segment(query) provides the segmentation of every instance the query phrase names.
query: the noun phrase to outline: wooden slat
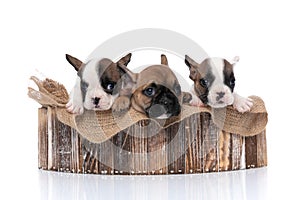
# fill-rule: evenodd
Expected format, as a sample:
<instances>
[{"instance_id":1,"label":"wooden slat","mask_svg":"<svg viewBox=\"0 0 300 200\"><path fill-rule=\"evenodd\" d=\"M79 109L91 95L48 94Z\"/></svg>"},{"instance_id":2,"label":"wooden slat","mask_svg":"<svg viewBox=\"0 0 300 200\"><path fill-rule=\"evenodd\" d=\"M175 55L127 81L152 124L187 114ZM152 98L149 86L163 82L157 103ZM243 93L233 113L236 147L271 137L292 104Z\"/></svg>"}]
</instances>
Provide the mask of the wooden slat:
<instances>
[{"instance_id":1,"label":"wooden slat","mask_svg":"<svg viewBox=\"0 0 300 200\"><path fill-rule=\"evenodd\" d=\"M166 130L161 129L155 124L152 123L151 125L148 125L146 130L150 135L147 139L147 166L148 174L166 174L168 170L167 165L168 161L167 152L166 147L167 149L167 135L165 131Z\"/></svg>"},{"instance_id":2,"label":"wooden slat","mask_svg":"<svg viewBox=\"0 0 300 200\"><path fill-rule=\"evenodd\" d=\"M205 113L201 113L202 134L203 140L202 153L203 151L203 172L214 172L218 171L218 146L219 130L213 123L210 114Z\"/></svg>"},{"instance_id":3,"label":"wooden slat","mask_svg":"<svg viewBox=\"0 0 300 200\"><path fill-rule=\"evenodd\" d=\"M200 115L196 114L197 115L193 115L188 119L186 121L185 128L186 144L186 148L187 148L185 157L186 159L185 173L201 173L203 169L202 170L202 165L201 161L202 153L201 149L202 143L201 132Z\"/></svg>"},{"instance_id":4,"label":"wooden slat","mask_svg":"<svg viewBox=\"0 0 300 200\"><path fill-rule=\"evenodd\" d=\"M263 132L257 135L250 137L246 137L245 142L246 164L246 168L255 168L260 167L267 166L267 152L266 137L266 133L264 130Z\"/></svg>"},{"instance_id":5,"label":"wooden slat","mask_svg":"<svg viewBox=\"0 0 300 200\"><path fill-rule=\"evenodd\" d=\"M68 172L70 171L72 166L71 163L71 154L72 150L71 135L71 128L68 126L67 126L60 122L58 122L58 128L59 132L58 137L58 150L57 148L58 154L58 167L59 171Z\"/></svg>"},{"instance_id":6,"label":"wooden slat","mask_svg":"<svg viewBox=\"0 0 300 200\"><path fill-rule=\"evenodd\" d=\"M180 122L182 123L177 123L165 129L167 138L167 146L166 148L167 152L168 170L167 174L176 174L185 173L185 131L184 127L185 125L185 121Z\"/></svg>"},{"instance_id":7,"label":"wooden slat","mask_svg":"<svg viewBox=\"0 0 300 200\"><path fill-rule=\"evenodd\" d=\"M58 125L58 121L56 117L56 110L51 108L52 107L48 107L48 113L47 111L48 119L48 169L51 170L57 171L59 169L58 164L59 155L58 154L58 136L59 132Z\"/></svg>"},{"instance_id":8,"label":"wooden slat","mask_svg":"<svg viewBox=\"0 0 300 200\"><path fill-rule=\"evenodd\" d=\"M219 161L219 171L227 171L231 169L232 167L232 162L231 155L232 157L231 150L232 152L231 138L231 134L227 132L223 131L220 131L218 142L219 144L219 151L218 149L219 155L218 157Z\"/></svg>"},{"instance_id":9,"label":"wooden slat","mask_svg":"<svg viewBox=\"0 0 300 200\"><path fill-rule=\"evenodd\" d=\"M245 159L242 159L243 153L242 155L243 147L243 141L244 143L243 137L237 134L231 134L231 161L232 165L231 166L231 170L235 170L242 169L242 168L244 164L242 166L242 161L245 161Z\"/></svg>"},{"instance_id":10,"label":"wooden slat","mask_svg":"<svg viewBox=\"0 0 300 200\"><path fill-rule=\"evenodd\" d=\"M267 161L267 146L266 135L266 131L265 129L262 133L257 135L257 141L258 145L257 146L258 150L257 148L258 153L257 162L257 167L260 167L267 166L268 162Z\"/></svg>"},{"instance_id":11,"label":"wooden slat","mask_svg":"<svg viewBox=\"0 0 300 200\"><path fill-rule=\"evenodd\" d=\"M80 151L81 149L79 136L76 130L75 129L71 129L71 141L72 145L71 154L71 171L74 173L79 173L81 172L80 157Z\"/></svg>"},{"instance_id":12,"label":"wooden slat","mask_svg":"<svg viewBox=\"0 0 300 200\"><path fill-rule=\"evenodd\" d=\"M38 122L39 120L38 127L38 167L41 169L48 169L48 129L47 125L48 120L47 115L47 108L43 107L38 109Z\"/></svg>"}]
</instances>

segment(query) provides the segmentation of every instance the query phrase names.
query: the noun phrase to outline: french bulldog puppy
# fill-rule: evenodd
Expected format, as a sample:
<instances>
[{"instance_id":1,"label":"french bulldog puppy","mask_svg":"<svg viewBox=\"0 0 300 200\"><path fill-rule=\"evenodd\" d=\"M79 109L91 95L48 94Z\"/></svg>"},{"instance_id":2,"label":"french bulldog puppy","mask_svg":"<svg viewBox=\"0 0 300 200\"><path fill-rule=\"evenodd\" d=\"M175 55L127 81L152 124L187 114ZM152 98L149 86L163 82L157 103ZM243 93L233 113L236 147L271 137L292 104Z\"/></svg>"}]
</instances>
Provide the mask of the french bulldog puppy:
<instances>
[{"instance_id":1,"label":"french bulldog puppy","mask_svg":"<svg viewBox=\"0 0 300 200\"><path fill-rule=\"evenodd\" d=\"M232 62L228 62L226 59L220 58L207 58L200 64L196 62L191 58L187 54L185 57L185 64L189 67L190 73L189 78L195 82L192 89L192 99L190 104L196 106L201 106L208 105L214 108L222 108L231 105L241 113L249 111L253 105L252 99L242 97L234 92L235 82L235 78L233 69L235 64L239 61L239 57L235 57Z\"/></svg>"},{"instance_id":2,"label":"french bulldog puppy","mask_svg":"<svg viewBox=\"0 0 300 200\"><path fill-rule=\"evenodd\" d=\"M119 96L119 92L121 88L121 84L117 82L120 82L123 71L118 68L116 63L107 58L97 59L93 59L85 63L74 57L67 54L66 57L67 61L74 67L77 72L77 77L75 85L72 90L70 95L70 99L66 106L67 110L71 113L76 114L82 114L84 111L84 109L91 110L106 110L110 109L113 104L114 100ZM129 63L131 58L131 54L127 54L127 55L120 59L118 62L125 66Z\"/></svg>"},{"instance_id":3,"label":"french bulldog puppy","mask_svg":"<svg viewBox=\"0 0 300 200\"><path fill-rule=\"evenodd\" d=\"M125 66L118 63L119 67L126 72L126 77L125 84L131 86L126 88L130 88L125 95L121 96L119 100L125 103L123 109L127 109L130 104L136 110L147 115L150 118L161 119L165 119L169 118L173 116L178 116L181 111L181 107L182 103L189 102L192 98L191 94L182 92L181 87L175 75L169 67L167 59L165 55L161 55L161 65L152 65L146 68L139 73L134 73Z\"/></svg>"}]
</instances>

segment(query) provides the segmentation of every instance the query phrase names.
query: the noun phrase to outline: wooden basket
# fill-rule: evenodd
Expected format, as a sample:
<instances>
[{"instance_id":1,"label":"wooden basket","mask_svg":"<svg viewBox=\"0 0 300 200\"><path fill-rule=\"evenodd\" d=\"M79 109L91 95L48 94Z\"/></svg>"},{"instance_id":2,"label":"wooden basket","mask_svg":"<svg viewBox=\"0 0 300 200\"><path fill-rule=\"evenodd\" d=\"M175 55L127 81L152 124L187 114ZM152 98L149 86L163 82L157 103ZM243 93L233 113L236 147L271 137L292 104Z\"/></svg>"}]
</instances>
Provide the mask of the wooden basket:
<instances>
[{"instance_id":1,"label":"wooden basket","mask_svg":"<svg viewBox=\"0 0 300 200\"><path fill-rule=\"evenodd\" d=\"M39 154L38 165L40 169L66 172L81 173L104 174L119 174L130 175L137 174L141 175L158 174L187 174L226 171L262 167L267 165L267 157L266 134L265 130L257 135L249 137L245 137L238 134L225 132L217 128L213 123L209 113L197 113L167 128L163 129L159 127L156 123L147 124L147 121L141 121L120 132L108 140L99 144L92 143L81 137L76 130L62 123L57 119L56 112L56 108L51 106L39 108L38 112L39 124L38 129L39 139Z\"/></svg>"}]
</instances>

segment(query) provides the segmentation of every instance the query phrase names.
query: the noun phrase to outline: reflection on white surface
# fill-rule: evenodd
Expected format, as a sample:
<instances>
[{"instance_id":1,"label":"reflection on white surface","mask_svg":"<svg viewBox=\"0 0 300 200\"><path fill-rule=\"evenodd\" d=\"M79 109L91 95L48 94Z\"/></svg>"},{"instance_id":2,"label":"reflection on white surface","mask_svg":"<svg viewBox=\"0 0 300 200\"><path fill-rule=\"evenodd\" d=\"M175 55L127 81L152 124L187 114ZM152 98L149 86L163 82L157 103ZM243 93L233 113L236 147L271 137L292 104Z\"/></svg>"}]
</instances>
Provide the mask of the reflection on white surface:
<instances>
[{"instance_id":1,"label":"reflection on white surface","mask_svg":"<svg viewBox=\"0 0 300 200\"><path fill-rule=\"evenodd\" d=\"M239 200L260 199L267 199L267 168L259 168L261 169L243 170L230 172L226 172L205 174L183 175L145 176L112 176L72 174L41 171L39 173L41 199L75 199L135 199L139 200L150 199L162 200L167 199L177 200L188 199L215 199L230 200L235 199Z\"/></svg>"}]
</instances>

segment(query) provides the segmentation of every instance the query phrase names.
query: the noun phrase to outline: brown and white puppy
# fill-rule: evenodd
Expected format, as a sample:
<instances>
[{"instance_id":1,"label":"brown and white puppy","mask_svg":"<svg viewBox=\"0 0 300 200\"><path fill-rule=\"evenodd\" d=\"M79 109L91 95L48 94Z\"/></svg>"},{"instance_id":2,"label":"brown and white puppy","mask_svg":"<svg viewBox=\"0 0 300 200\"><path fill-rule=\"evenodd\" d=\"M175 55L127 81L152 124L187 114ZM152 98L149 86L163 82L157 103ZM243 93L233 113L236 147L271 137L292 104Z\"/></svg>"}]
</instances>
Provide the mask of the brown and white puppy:
<instances>
[{"instance_id":1,"label":"brown and white puppy","mask_svg":"<svg viewBox=\"0 0 300 200\"><path fill-rule=\"evenodd\" d=\"M167 59L165 55L161 55L161 65L152 65L146 68L139 73L133 73L127 68L123 65L119 65L130 79L131 89L131 106L136 110L147 115L149 118L162 119L166 119L173 116L177 116L180 114L183 101L188 102L192 99L191 95L187 93L182 93L180 85L175 75L169 67ZM126 101L124 96L120 98Z\"/></svg>"},{"instance_id":2,"label":"brown and white puppy","mask_svg":"<svg viewBox=\"0 0 300 200\"><path fill-rule=\"evenodd\" d=\"M121 86L120 82L123 71L118 68L116 63L107 58L97 59L93 59L85 63L76 58L66 54L67 61L78 71L75 85L70 95L70 99L66 106L67 110L72 113L77 114L82 114L84 111L84 109L91 110L106 110L110 109L113 104L114 100L118 97ZM121 63L125 66L130 62L131 54L129 54L117 61Z\"/></svg>"},{"instance_id":3,"label":"brown and white puppy","mask_svg":"<svg viewBox=\"0 0 300 200\"><path fill-rule=\"evenodd\" d=\"M235 93L234 92L235 82L235 78L233 69L235 64L239 61L239 57L235 57L231 63L226 60L222 58L209 58L205 59L201 64L197 63L187 55L185 57L185 62L188 67L190 71L190 79L194 81L194 84L192 90L192 95L193 97L190 103L191 105L198 106L208 105L214 108L222 108L231 105L235 108L240 112L245 112L250 110L253 105L252 99L242 97Z\"/></svg>"}]
</instances>

